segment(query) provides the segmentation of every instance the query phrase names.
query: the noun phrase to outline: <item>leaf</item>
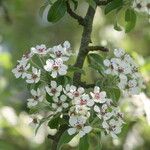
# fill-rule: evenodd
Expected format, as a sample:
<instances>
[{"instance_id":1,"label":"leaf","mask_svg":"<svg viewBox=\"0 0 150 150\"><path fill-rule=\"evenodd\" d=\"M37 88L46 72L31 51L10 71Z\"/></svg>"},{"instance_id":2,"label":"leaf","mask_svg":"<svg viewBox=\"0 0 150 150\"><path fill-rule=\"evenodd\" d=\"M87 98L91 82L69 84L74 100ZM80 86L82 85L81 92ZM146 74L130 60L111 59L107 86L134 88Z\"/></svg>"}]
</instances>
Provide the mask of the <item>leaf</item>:
<instances>
[{"instance_id":1,"label":"leaf","mask_svg":"<svg viewBox=\"0 0 150 150\"><path fill-rule=\"evenodd\" d=\"M65 144L66 144L72 140L75 135L69 135L67 131L67 129L61 136L57 146L57 150L61 150L61 147Z\"/></svg>"},{"instance_id":2,"label":"leaf","mask_svg":"<svg viewBox=\"0 0 150 150\"><path fill-rule=\"evenodd\" d=\"M76 0L70 0L73 2L74 6L74 10L76 10L78 6L78 1Z\"/></svg>"},{"instance_id":3,"label":"leaf","mask_svg":"<svg viewBox=\"0 0 150 150\"><path fill-rule=\"evenodd\" d=\"M131 31L135 26L136 24L136 14L134 10L132 9L127 9L125 13L125 19L126 23L125 30L126 33Z\"/></svg>"},{"instance_id":4,"label":"leaf","mask_svg":"<svg viewBox=\"0 0 150 150\"><path fill-rule=\"evenodd\" d=\"M59 76L57 79L58 86L59 85L67 86L65 85L70 84L72 83L72 78L68 76Z\"/></svg>"},{"instance_id":5,"label":"leaf","mask_svg":"<svg viewBox=\"0 0 150 150\"><path fill-rule=\"evenodd\" d=\"M96 4L94 0L86 0L89 5L95 9L96 8Z\"/></svg>"},{"instance_id":6,"label":"leaf","mask_svg":"<svg viewBox=\"0 0 150 150\"><path fill-rule=\"evenodd\" d=\"M106 5L105 10L105 14L107 14L113 10L114 10L123 6L123 0L114 0L112 1Z\"/></svg>"},{"instance_id":7,"label":"leaf","mask_svg":"<svg viewBox=\"0 0 150 150\"><path fill-rule=\"evenodd\" d=\"M79 150L88 150L89 148L89 141L88 134L87 134L81 138L79 144Z\"/></svg>"},{"instance_id":8,"label":"leaf","mask_svg":"<svg viewBox=\"0 0 150 150\"><path fill-rule=\"evenodd\" d=\"M49 22L56 22L60 20L65 14L67 9L66 6L65 0L58 0L55 2L54 3L51 7L48 13L48 14L47 18Z\"/></svg>"},{"instance_id":9,"label":"leaf","mask_svg":"<svg viewBox=\"0 0 150 150\"><path fill-rule=\"evenodd\" d=\"M106 88L105 90L107 94L108 98L110 98L115 101L117 102L120 98L121 94L121 92L119 88L117 87L108 87L110 88Z\"/></svg>"},{"instance_id":10,"label":"leaf","mask_svg":"<svg viewBox=\"0 0 150 150\"><path fill-rule=\"evenodd\" d=\"M61 117L57 115L51 119L48 124L48 126L52 129L57 129L59 125L60 118Z\"/></svg>"},{"instance_id":11,"label":"leaf","mask_svg":"<svg viewBox=\"0 0 150 150\"><path fill-rule=\"evenodd\" d=\"M103 59L103 57L95 53L92 53L88 55L88 60L90 64L89 67L90 67L96 70L102 75L104 76L104 72L103 74L104 70Z\"/></svg>"},{"instance_id":12,"label":"leaf","mask_svg":"<svg viewBox=\"0 0 150 150\"><path fill-rule=\"evenodd\" d=\"M46 94L46 100L50 103L54 102L53 101L52 95L51 97L47 92Z\"/></svg>"}]
</instances>

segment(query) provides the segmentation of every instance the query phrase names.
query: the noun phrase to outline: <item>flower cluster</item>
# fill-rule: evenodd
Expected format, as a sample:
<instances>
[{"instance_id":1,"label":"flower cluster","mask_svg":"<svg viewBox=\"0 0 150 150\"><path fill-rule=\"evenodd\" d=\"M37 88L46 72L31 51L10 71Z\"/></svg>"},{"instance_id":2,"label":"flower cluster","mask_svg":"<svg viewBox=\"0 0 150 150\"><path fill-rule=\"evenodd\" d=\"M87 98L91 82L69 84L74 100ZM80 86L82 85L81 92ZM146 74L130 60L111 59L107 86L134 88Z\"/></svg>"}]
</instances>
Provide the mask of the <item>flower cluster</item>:
<instances>
[{"instance_id":1,"label":"flower cluster","mask_svg":"<svg viewBox=\"0 0 150 150\"><path fill-rule=\"evenodd\" d=\"M62 45L58 45L47 49L45 45L40 45L31 48L30 52L24 54L22 58L18 61L18 65L12 71L16 78L21 78L25 79L26 83L30 86L31 98L27 99L27 105L29 109L33 112L34 116L33 123L40 125L45 121L48 122L49 127L50 122L56 119L59 125L56 128L60 127L61 123L67 124L68 129L67 130L69 135L74 135L79 134L80 138L87 134L94 131L97 126L107 134L109 134L115 139L120 132L123 124L123 115L120 111L118 107L114 104L113 99L108 98L107 93L98 86L95 86L93 90L88 90L83 87L79 85L75 87L72 83L72 80L65 82L64 81L67 76L67 71L68 67L66 63L71 55L70 51L70 43L66 41ZM123 50L115 50L114 54L117 57L110 60L105 60L104 63L108 68L105 73L109 73L120 76L120 82L123 86L127 86L122 78L126 77L129 85L132 90L135 84L132 80L134 79L137 83L138 78L137 68L128 55L125 55ZM41 119L35 118L39 115L44 117ZM136 74L136 77L131 77L131 74ZM59 124L59 120L66 120L61 122ZM97 123L95 125L95 119ZM47 117L43 116L46 114ZM122 58L124 61L123 63Z\"/></svg>"},{"instance_id":2,"label":"flower cluster","mask_svg":"<svg viewBox=\"0 0 150 150\"><path fill-rule=\"evenodd\" d=\"M125 96L133 95L135 94L139 94L141 90L142 87L143 89L143 80L141 74L138 72L139 68L138 66L131 56L125 53L126 52L122 49L115 49L114 52L114 57L110 59L105 59L104 61L104 65L108 68L105 71L106 74L110 74L118 77L119 79L119 81L118 86Z\"/></svg>"},{"instance_id":3,"label":"flower cluster","mask_svg":"<svg viewBox=\"0 0 150 150\"><path fill-rule=\"evenodd\" d=\"M133 3L133 8L138 12L146 13L146 14L150 15L150 1L148 0L134 0Z\"/></svg>"},{"instance_id":4,"label":"flower cluster","mask_svg":"<svg viewBox=\"0 0 150 150\"><path fill-rule=\"evenodd\" d=\"M63 47L62 45L58 45L51 48L46 48L46 46L42 44L43 45L37 45L36 47L32 47L29 53L24 54L20 61L19 59L18 61L18 65L12 71L14 74L16 78L26 78L26 82L30 84L34 83L38 83L40 81L42 74L45 74L45 70L46 71L50 73L52 78L55 78L60 75L64 75L67 73L67 69L68 67L63 63L68 60L71 54L69 50L70 48L70 44L67 40L63 43ZM36 56L38 57L42 65L40 68L34 61L33 63L33 57L37 57ZM30 71L30 69L32 65L32 69Z\"/></svg>"}]
</instances>

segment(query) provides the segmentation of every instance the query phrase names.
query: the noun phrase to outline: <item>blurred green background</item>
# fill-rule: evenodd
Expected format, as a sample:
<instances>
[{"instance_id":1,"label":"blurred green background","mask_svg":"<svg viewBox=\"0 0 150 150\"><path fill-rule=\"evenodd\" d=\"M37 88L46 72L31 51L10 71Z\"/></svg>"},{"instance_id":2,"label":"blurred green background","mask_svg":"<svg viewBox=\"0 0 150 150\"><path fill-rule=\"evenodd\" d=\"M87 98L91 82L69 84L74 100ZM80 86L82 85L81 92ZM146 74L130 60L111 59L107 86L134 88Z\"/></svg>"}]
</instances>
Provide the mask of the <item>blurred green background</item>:
<instances>
[{"instance_id":1,"label":"blurred green background","mask_svg":"<svg viewBox=\"0 0 150 150\"><path fill-rule=\"evenodd\" d=\"M0 150L50 150L51 142L46 137L49 131L45 128L43 126L35 137L34 133L34 129L28 125L30 121L26 106L26 101L28 94L26 86L22 80L16 80L10 71L16 64L17 59L19 59L25 51L29 50L29 48L38 44L45 44L50 47L68 40L72 45L72 51L77 52L80 42L82 32L82 28L67 14L62 20L55 24L48 23L46 20L47 7L41 19L39 12L40 7L43 5L43 0L3 0L0 7ZM139 15L136 27L131 33L125 35L124 31L120 32L114 30L113 27L115 13L104 17L103 9L98 9L95 17L92 38L95 45L101 45L106 46L111 49L117 47L122 47L128 51L136 60L141 67L141 72L145 80L146 88L139 96L134 96L133 98L120 100L120 105L125 113L125 119L126 123L119 139L113 140L109 137L103 137L101 142L103 150L150 150L150 83L150 24L147 16ZM89 70L86 77L82 79L90 82L95 78L96 74L91 76L89 68L85 65L84 69ZM87 7L86 4L81 2L81 6L77 9L78 13L83 15ZM124 24L123 18L124 12L122 12L118 17L121 24ZM95 144L94 136L92 142ZM74 149L76 148L68 148L68 150ZM74 59L70 61L73 63Z\"/></svg>"}]
</instances>

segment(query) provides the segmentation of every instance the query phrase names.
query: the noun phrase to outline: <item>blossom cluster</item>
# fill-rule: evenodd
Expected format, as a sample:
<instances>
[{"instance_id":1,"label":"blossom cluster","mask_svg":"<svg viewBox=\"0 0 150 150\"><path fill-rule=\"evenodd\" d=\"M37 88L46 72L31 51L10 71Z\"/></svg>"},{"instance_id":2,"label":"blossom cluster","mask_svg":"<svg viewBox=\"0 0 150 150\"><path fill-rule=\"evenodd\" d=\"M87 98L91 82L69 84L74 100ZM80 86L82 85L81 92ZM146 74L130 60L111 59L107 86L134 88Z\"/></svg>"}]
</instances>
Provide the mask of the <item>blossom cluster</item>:
<instances>
[{"instance_id":1,"label":"blossom cluster","mask_svg":"<svg viewBox=\"0 0 150 150\"><path fill-rule=\"evenodd\" d=\"M134 0L133 3L133 8L138 12L146 13L146 14L150 15L150 1L148 0Z\"/></svg>"},{"instance_id":2,"label":"blossom cluster","mask_svg":"<svg viewBox=\"0 0 150 150\"><path fill-rule=\"evenodd\" d=\"M16 78L20 78L25 79L26 83L31 86L30 87L31 98L27 99L27 105L30 110L36 110L35 115L33 122L40 125L43 120L49 122L53 119L57 118L64 119L67 115L67 120L65 122L69 128L67 130L69 135L74 135L79 134L80 138L87 134L94 131L97 126L107 134L109 134L115 139L120 132L123 124L123 115L120 111L118 107L113 103L114 99L111 99L103 89L96 85L92 89L88 90L80 86L81 85L76 86L72 84L72 81L67 81L67 83L61 83L60 81L60 76L68 77L67 74L68 67L66 62L67 62L72 54L70 51L70 43L67 41L61 45L53 46L52 48L48 48L44 45L39 45L35 47L32 47L28 53L24 54L22 58L18 62L17 66L12 70ZM119 49L114 51L115 57L110 60L106 59L103 64L108 67L105 73L109 74L118 75L120 80L118 86L125 91L126 90L131 92L131 94L136 91L140 83L139 79L139 75L137 71L137 67L130 56L124 53L124 51ZM36 118L36 113L38 117L38 114L42 115L41 110L45 113L42 114L52 114L45 118L45 116L41 119ZM63 78L61 80L65 80Z\"/></svg>"},{"instance_id":3,"label":"blossom cluster","mask_svg":"<svg viewBox=\"0 0 150 150\"><path fill-rule=\"evenodd\" d=\"M22 60L18 60L18 65L12 71L14 74L16 78L20 78L26 79L26 82L30 84L37 83L40 81L42 75L45 74L45 71L50 73L51 77L54 78L55 78L60 75L65 75L67 72L68 67L63 63L68 60L71 54L69 50L70 48L70 44L67 40L63 43L63 47L62 45L58 45L51 48L46 48L46 46L42 44L43 45L37 45L36 47L32 47L30 51L23 55L24 56L20 59ZM33 57L37 57L36 56L38 57L42 65L43 66L39 66L34 62L33 61ZM29 69L32 68L31 70Z\"/></svg>"},{"instance_id":4,"label":"blossom cluster","mask_svg":"<svg viewBox=\"0 0 150 150\"><path fill-rule=\"evenodd\" d=\"M118 77L119 78L119 82L117 86L118 86L125 96L136 95L134 94L139 94L142 88L144 87L143 80L138 68L139 68L137 64L129 54L125 53L126 52L122 49L115 49L114 52L114 57L110 59L105 59L104 61L104 65L108 68L105 71L106 74L110 74Z\"/></svg>"}]
</instances>

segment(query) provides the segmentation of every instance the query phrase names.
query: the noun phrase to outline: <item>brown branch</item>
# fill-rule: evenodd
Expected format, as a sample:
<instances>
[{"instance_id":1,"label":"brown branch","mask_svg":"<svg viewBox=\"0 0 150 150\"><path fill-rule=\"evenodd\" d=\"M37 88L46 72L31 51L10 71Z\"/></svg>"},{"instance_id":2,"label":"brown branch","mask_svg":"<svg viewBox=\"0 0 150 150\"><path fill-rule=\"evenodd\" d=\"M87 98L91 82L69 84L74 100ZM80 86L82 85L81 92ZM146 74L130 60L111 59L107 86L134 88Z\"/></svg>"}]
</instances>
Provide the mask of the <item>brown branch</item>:
<instances>
[{"instance_id":1,"label":"brown branch","mask_svg":"<svg viewBox=\"0 0 150 150\"><path fill-rule=\"evenodd\" d=\"M96 4L99 6L106 5L112 1L113 0L102 0L104 1L100 0L95 0Z\"/></svg>"},{"instance_id":2,"label":"brown branch","mask_svg":"<svg viewBox=\"0 0 150 150\"><path fill-rule=\"evenodd\" d=\"M97 51L108 52L110 50L108 48L101 46L90 46L86 49L89 51Z\"/></svg>"},{"instance_id":3,"label":"brown branch","mask_svg":"<svg viewBox=\"0 0 150 150\"><path fill-rule=\"evenodd\" d=\"M72 10L70 5L68 1L66 1L67 11L70 16L78 21L79 24L85 26L86 24L85 19L80 16L77 14Z\"/></svg>"}]
</instances>

